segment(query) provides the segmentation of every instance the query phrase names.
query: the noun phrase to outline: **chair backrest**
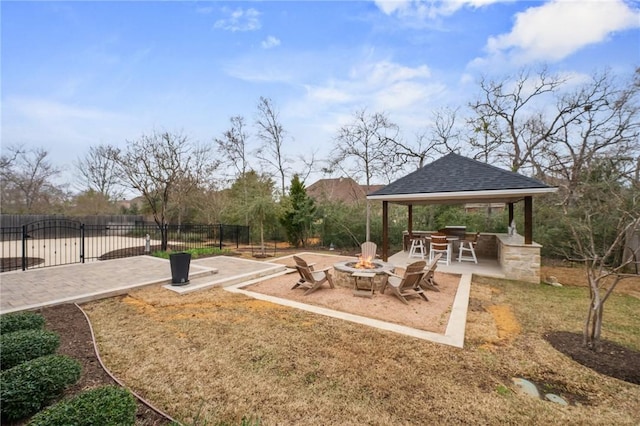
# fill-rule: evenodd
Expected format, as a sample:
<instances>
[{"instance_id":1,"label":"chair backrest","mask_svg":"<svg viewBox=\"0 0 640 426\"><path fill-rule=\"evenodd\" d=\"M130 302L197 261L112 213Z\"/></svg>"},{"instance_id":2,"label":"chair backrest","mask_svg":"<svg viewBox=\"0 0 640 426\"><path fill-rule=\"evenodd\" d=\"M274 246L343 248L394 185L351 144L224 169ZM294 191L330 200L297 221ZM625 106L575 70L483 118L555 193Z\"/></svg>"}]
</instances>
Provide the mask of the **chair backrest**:
<instances>
[{"instance_id":1,"label":"chair backrest","mask_svg":"<svg viewBox=\"0 0 640 426\"><path fill-rule=\"evenodd\" d=\"M361 256L365 259L373 259L376 257L377 245L376 243L369 241L368 241L361 244Z\"/></svg>"},{"instance_id":2,"label":"chair backrest","mask_svg":"<svg viewBox=\"0 0 640 426\"><path fill-rule=\"evenodd\" d=\"M313 274L312 274L310 269L307 263L301 258L297 256L293 256L293 258L296 264L296 268L300 274L303 279L309 282L314 282Z\"/></svg>"},{"instance_id":3,"label":"chair backrest","mask_svg":"<svg viewBox=\"0 0 640 426\"><path fill-rule=\"evenodd\" d=\"M429 264L425 266L422 284L423 285L427 286L427 288L433 288L437 285L434 280L435 271L438 265L439 260L443 255L443 253L438 253Z\"/></svg>"},{"instance_id":4,"label":"chair backrest","mask_svg":"<svg viewBox=\"0 0 640 426\"><path fill-rule=\"evenodd\" d=\"M447 250L448 248L448 243L446 235L442 234L432 234L431 237L431 245L432 249L437 250Z\"/></svg>"},{"instance_id":5,"label":"chair backrest","mask_svg":"<svg viewBox=\"0 0 640 426\"><path fill-rule=\"evenodd\" d=\"M399 290L412 288L416 287L421 280L425 272L424 269L426 265L426 261L418 261L408 265L405 271L402 281L399 286Z\"/></svg>"},{"instance_id":6,"label":"chair backrest","mask_svg":"<svg viewBox=\"0 0 640 426\"><path fill-rule=\"evenodd\" d=\"M477 232L471 235L472 236L467 235L464 239L474 244L477 243L478 238L479 236L479 232Z\"/></svg>"},{"instance_id":7,"label":"chair backrest","mask_svg":"<svg viewBox=\"0 0 640 426\"><path fill-rule=\"evenodd\" d=\"M433 273L437 267L440 259L443 255L443 253L438 253L432 260L425 268L425 273Z\"/></svg>"}]
</instances>

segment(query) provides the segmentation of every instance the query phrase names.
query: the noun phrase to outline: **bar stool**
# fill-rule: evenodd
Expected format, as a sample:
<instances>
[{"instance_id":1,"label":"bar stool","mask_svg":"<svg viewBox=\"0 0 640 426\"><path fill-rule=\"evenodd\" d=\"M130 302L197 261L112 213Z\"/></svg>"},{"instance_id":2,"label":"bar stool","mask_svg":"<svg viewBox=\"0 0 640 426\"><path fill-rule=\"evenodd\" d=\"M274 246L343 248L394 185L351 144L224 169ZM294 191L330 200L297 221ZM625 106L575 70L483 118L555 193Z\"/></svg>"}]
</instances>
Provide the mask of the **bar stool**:
<instances>
[{"instance_id":1,"label":"bar stool","mask_svg":"<svg viewBox=\"0 0 640 426\"><path fill-rule=\"evenodd\" d=\"M476 233L473 237L469 239L465 239L460 242L458 260L458 262L465 261L472 261L477 264L477 258L475 252L475 246L476 246L479 233ZM463 252L467 252L472 256L463 256Z\"/></svg>"},{"instance_id":2,"label":"bar stool","mask_svg":"<svg viewBox=\"0 0 640 426\"><path fill-rule=\"evenodd\" d=\"M431 237L431 248L429 254L431 262L438 253L442 253L443 256L440 258L439 262L443 262L447 265L451 264L452 250L452 243L447 240L447 236L443 234L433 234Z\"/></svg>"},{"instance_id":3,"label":"bar stool","mask_svg":"<svg viewBox=\"0 0 640 426\"><path fill-rule=\"evenodd\" d=\"M418 258L424 259L426 254L426 250L424 240L423 238L415 238L411 240L411 245L408 258L416 257L420 257Z\"/></svg>"}]
</instances>

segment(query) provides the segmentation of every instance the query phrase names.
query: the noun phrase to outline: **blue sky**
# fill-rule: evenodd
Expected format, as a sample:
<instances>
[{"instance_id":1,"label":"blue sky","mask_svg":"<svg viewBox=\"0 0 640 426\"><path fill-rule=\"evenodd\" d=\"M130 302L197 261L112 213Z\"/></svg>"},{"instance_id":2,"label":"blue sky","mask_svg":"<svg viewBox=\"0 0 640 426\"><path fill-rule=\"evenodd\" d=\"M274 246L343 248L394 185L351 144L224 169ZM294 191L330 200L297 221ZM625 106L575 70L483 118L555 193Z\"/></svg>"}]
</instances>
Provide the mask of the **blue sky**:
<instances>
[{"instance_id":1,"label":"blue sky","mask_svg":"<svg viewBox=\"0 0 640 426\"><path fill-rule=\"evenodd\" d=\"M356 109L387 113L408 139L430 124L431 111L445 107L462 108L476 96L480 76L505 76L523 67L546 63L551 70L580 77L609 66L615 73L628 74L640 64L640 3L620 0L578 1L511 1L477 0L437 1L393 0L389 1L257 1L253 2L143 1L119 2L82 1L60 2L4 1L0 4L1 22L2 146L20 144L48 149L52 162L65 170L65 180L72 180L72 162L96 144L120 145L156 130L182 132L195 141L208 143L228 129L230 116L243 115L252 124L260 95L272 99L287 134L285 146L293 171L303 168L295 159L316 150L318 158L328 155L339 126L349 121ZM259 145L256 138L250 139L250 148Z\"/></svg>"}]
</instances>

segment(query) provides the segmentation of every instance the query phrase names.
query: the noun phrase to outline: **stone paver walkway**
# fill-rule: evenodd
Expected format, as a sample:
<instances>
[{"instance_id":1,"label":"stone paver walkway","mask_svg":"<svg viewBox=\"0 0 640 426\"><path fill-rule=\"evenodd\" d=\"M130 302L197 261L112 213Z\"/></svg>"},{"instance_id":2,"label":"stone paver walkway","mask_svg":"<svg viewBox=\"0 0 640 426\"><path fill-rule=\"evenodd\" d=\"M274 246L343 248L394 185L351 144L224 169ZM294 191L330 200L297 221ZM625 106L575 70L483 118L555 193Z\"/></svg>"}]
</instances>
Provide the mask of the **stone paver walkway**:
<instances>
[{"instance_id":1,"label":"stone paver walkway","mask_svg":"<svg viewBox=\"0 0 640 426\"><path fill-rule=\"evenodd\" d=\"M149 256L138 256L126 258L53 267L8 272L0 274L0 313L5 313L73 302L79 303L125 293L133 288L156 284L171 284L171 268L168 260ZM175 291L182 293L217 285L235 284L240 279L251 279L275 272L274 265L269 263L223 256L191 260L189 273L190 285L175 287ZM283 269L282 264L277 267Z\"/></svg>"}]
</instances>

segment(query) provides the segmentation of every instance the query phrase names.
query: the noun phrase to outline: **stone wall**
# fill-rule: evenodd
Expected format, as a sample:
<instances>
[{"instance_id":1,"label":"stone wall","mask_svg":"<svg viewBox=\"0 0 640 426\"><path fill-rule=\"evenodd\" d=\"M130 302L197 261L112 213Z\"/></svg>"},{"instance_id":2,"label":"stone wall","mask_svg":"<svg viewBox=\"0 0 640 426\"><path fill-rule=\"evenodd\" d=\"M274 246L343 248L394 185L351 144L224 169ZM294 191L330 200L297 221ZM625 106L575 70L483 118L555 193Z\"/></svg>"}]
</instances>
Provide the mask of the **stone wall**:
<instances>
[{"instance_id":1,"label":"stone wall","mask_svg":"<svg viewBox=\"0 0 640 426\"><path fill-rule=\"evenodd\" d=\"M541 245L534 242L530 245L524 245L524 236L518 235L510 236L506 234L480 233L475 249L477 258L493 259L497 259L501 267L506 278L516 280L534 283L540 283L540 274L541 258L540 253ZM416 231L416 234L425 235L432 232ZM406 246L405 251L410 249Z\"/></svg>"},{"instance_id":2,"label":"stone wall","mask_svg":"<svg viewBox=\"0 0 640 426\"><path fill-rule=\"evenodd\" d=\"M540 252L541 246L535 242L529 245L524 244L524 238L519 235L509 236L505 234L496 234L496 239L498 243L498 259L506 278L539 284L540 282L540 267L541 263Z\"/></svg>"},{"instance_id":3,"label":"stone wall","mask_svg":"<svg viewBox=\"0 0 640 426\"><path fill-rule=\"evenodd\" d=\"M480 258L494 259L498 259L498 241L495 234L483 234L481 233L478 238L478 240L475 249L476 256Z\"/></svg>"}]
</instances>

